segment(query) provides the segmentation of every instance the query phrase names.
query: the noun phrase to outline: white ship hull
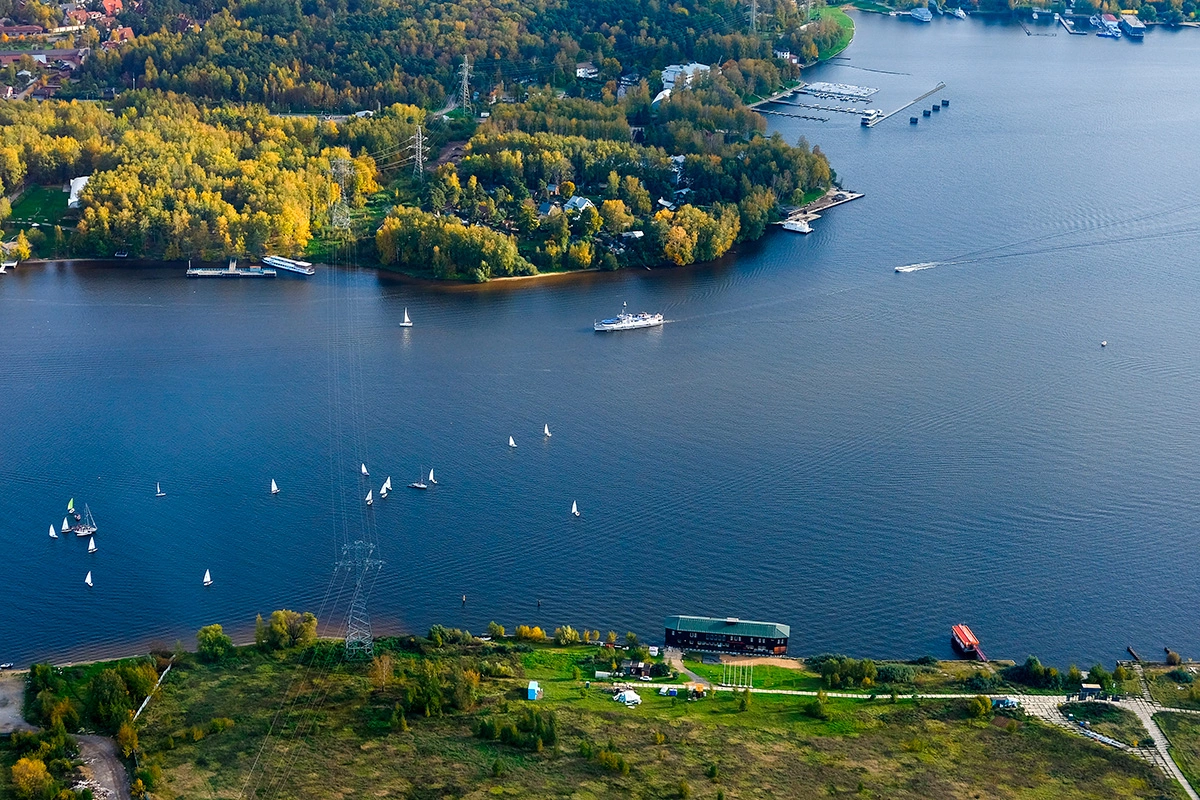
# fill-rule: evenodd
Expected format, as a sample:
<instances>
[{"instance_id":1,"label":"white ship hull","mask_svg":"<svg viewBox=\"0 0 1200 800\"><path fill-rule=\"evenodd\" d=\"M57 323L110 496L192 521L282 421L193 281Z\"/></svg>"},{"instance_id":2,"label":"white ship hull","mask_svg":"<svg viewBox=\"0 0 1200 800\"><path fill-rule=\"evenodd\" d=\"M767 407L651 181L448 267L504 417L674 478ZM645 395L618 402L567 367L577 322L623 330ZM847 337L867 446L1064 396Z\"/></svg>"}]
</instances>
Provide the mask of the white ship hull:
<instances>
[{"instance_id":1,"label":"white ship hull","mask_svg":"<svg viewBox=\"0 0 1200 800\"><path fill-rule=\"evenodd\" d=\"M616 318L603 320L594 323L594 330L598 332L620 331L655 327L660 326L665 322L662 314L640 314L636 315L622 314Z\"/></svg>"}]
</instances>

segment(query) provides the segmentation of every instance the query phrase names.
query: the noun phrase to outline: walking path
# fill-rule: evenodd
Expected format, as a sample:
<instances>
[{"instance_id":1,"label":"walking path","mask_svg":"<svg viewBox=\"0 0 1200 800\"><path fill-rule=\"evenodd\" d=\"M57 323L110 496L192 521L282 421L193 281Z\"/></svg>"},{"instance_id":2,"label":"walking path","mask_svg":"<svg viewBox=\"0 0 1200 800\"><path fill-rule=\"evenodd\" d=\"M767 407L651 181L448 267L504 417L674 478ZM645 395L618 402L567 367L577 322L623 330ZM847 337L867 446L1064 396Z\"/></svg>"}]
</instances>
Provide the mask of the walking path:
<instances>
[{"instance_id":1,"label":"walking path","mask_svg":"<svg viewBox=\"0 0 1200 800\"><path fill-rule=\"evenodd\" d=\"M116 745L111 738L94 735L77 735L80 748L80 755L91 774L88 786L99 800L130 800L129 783L124 766L117 754Z\"/></svg>"}]
</instances>

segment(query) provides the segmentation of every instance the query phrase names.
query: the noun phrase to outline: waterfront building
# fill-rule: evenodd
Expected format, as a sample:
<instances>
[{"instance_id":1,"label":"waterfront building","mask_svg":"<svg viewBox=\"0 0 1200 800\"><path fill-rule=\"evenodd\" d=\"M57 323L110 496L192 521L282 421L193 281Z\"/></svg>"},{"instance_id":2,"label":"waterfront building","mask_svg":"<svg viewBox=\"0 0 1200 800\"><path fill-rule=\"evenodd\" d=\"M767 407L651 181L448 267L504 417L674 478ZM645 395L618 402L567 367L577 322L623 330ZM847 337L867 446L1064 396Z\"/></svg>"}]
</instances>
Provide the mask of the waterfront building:
<instances>
[{"instance_id":1,"label":"waterfront building","mask_svg":"<svg viewBox=\"0 0 1200 800\"><path fill-rule=\"evenodd\" d=\"M672 616L665 619L665 641L668 646L686 650L741 653L767 655L784 655L787 651L791 627L780 623L742 620L734 617L718 618L687 616Z\"/></svg>"}]
</instances>

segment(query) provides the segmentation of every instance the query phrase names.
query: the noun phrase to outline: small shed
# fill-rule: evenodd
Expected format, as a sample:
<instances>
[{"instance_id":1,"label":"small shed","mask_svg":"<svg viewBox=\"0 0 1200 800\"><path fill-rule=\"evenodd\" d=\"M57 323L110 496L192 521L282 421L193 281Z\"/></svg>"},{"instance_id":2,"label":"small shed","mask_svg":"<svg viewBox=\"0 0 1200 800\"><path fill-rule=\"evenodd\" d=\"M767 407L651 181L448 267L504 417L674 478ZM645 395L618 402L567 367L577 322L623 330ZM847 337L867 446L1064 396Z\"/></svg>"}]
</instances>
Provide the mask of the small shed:
<instances>
[{"instance_id":1,"label":"small shed","mask_svg":"<svg viewBox=\"0 0 1200 800\"><path fill-rule=\"evenodd\" d=\"M531 701L539 700L543 698L543 690L540 686L538 681L534 680L531 680L528 685L527 694L527 699Z\"/></svg>"},{"instance_id":2,"label":"small shed","mask_svg":"<svg viewBox=\"0 0 1200 800\"><path fill-rule=\"evenodd\" d=\"M1099 696L1102 692L1102 687L1100 684L1088 683L1082 683L1079 695L1083 699Z\"/></svg>"}]
</instances>

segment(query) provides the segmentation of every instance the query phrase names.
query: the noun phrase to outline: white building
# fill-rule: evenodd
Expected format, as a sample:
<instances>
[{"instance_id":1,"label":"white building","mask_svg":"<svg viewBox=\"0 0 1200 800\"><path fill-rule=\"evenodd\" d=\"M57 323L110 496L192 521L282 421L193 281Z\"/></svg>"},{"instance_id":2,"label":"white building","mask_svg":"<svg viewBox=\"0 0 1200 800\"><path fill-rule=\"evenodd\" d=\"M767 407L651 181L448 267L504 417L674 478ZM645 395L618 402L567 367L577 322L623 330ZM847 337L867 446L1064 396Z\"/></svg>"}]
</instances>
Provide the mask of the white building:
<instances>
[{"instance_id":1,"label":"white building","mask_svg":"<svg viewBox=\"0 0 1200 800\"><path fill-rule=\"evenodd\" d=\"M70 182L70 190L68 204L68 208L75 209L80 207L80 194L82 190L89 182L91 176L82 176L84 177L73 178Z\"/></svg>"},{"instance_id":2,"label":"white building","mask_svg":"<svg viewBox=\"0 0 1200 800\"><path fill-rule=\"evenodd\" d=\"M684 65L669 65L662 72L662 80L664 89L672 90L686 87L694 80L697 75L706 73L710 70L709 66L695 62Z\"/></svg>"}]
</instances>

